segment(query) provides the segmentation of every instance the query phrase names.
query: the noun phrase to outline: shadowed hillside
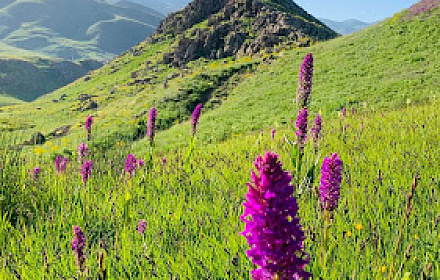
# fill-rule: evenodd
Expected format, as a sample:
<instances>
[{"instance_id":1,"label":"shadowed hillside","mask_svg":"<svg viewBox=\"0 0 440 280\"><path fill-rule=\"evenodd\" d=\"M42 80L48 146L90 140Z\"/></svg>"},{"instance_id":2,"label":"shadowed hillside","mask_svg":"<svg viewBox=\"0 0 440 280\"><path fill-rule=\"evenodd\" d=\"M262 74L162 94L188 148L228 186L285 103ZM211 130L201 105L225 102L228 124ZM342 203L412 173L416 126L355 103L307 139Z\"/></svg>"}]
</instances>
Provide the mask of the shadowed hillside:
<instances>
[{"instance_id":1,"label":"shadowed hillside","mask_svg":"<svg viewBox=\"0 0 440 280\"><path fill-rule=\"evenodd\" d=\"M100 67L102 63L129 49L134 45L146 39L156 28L163 16L154 10L141 5L129 2L121 2L114 4L93 0L46 0L42 1L28 0L17 0L15 1L2 1L0 5L0 62L2 66L0 81L0 93L24 101L31 101L47 93L57 89ZM0 106L12 103L8 102L0 102Z\"/></svg>"},{"instance_id":2,"label":"shadowed hillside","mask_svg":"<svg viewBox=\"0 0 440 280\"><path fill-rule=\"evenodd\" d=\"M32 51L36 54L71 60L87 59L108 60L148 37L156 28L163 16L159 13L147 7L128 2L122 2L114 4L93 0L45 0L39 1L29 0L3 1L0 7L0 38L3 44L22 49ZM6 48L0 48L0 54L10 54Z\"/></svg>"},{"instance_id":3,"label":"shadowed hillside","mask_svg":"<svg viewBox=\"0 0 440 280\"><path fill-rule=\"evenodd\" d=\"M8 59L0 59L0 93L5 93L12 97L25 101L32 101L43 94L50 92L63 86L83 76L89 72L101 66L101 64L95 61L88 61L74 62L41 58L17 59L10 58Z\"/></svg>"}]
</instances>

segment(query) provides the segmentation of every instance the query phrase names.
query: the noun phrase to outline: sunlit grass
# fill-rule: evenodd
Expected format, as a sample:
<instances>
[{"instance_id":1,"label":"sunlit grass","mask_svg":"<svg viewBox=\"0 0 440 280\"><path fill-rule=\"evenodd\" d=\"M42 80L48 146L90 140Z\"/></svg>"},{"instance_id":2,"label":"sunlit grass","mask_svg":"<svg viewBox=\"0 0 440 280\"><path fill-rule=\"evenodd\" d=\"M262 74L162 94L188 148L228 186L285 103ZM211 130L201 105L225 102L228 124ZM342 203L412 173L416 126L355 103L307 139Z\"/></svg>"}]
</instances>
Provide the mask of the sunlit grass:
<instances>
[{"instance_id":1,"label":"sunlit grass","mask_svg":"<svg viewBox=\"0 0 440 280\"><path fill-rule=\"evenodd\" d=\"M252 163L257 155L269 150L279 153L286 169L292 169L288 145L282 139L284 135L292 137L293 132L285 127L277 130L274 142L269 129L259 133L235 136L223 143L207 145L197 142L189 173L184 169L185 148L169 152L156 154L154 171L139 170L131 180L123 172L125 158L131 150L129 145L121 145L117 150L103 154L93 153L94 166L91 180L86 185L82 185L75 153L65 175L54 174L54 153L47 151L38 155L24 157L17 151L6 149L12 143L6 138L2 139L1 196L1 208L3 217L0 228L1 252L0 257L7 265L2 268L2 279L11 279L15 273L26 279L42 278L43 272L48 278L73 277L77 273L70 245L73 225L80 225L87 236L87 264L93 277L98 271L96 259L101 239L107 252L105 263L111 279L129 278L236 279L248 279L251 266L245 255L247 247L245 240L238 235L244 226L239 219ZM398 231L402 225L406 196L410 189L413 177L418 174L421 179L414 200L414 208L407 225L396 263L400 278L406 271L418 279L423 272L435 278L440 276L440 262L439 249L440 233L438 218L440 214L438 162L440 154L436 144L440 142L438 103L375 114L361 114L335 119L323 118L324 136L320 149L321 158L332 152L337 152L344 161L344 174L341 201L335 215L330 233L329 259L324 269L319 262L321 225L318 199L310 188L303 188L298 196L301 220L307 235L305 247L312 257L308 270L327 279L353 278L360 279L385 279L392 260ZM39 183L34 183L27 171L38 165L42 169ZM144 239L137 232L137 222L144 218L148 225ZM47 254L47 269L44 268L43 254ZM138 152L136 158L146 158L146 153ZM168 161L164 167L160 159L165 156ZM350 124L344 132L345 124Z\"/></svg>"}]
</instances>

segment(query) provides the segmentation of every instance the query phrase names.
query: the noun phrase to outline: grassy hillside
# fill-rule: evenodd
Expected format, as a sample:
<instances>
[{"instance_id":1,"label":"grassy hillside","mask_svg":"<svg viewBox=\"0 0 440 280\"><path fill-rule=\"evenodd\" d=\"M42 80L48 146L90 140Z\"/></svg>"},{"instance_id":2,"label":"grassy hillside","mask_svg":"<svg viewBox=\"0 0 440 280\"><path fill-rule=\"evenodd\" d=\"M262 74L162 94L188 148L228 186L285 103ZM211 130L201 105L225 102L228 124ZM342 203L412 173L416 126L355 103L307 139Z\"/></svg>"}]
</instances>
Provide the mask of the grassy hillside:
<instances>
[{"instance_id":1,"label":"grassy hillside","mask_svg":"<svg viewBox=\"0 0 440 280\"><path fill-rule=\"evenodd\" d=\"M206 103L202 118L205 125L200 131L199 140L205 142L214 142L223 140L234 134L269 126L282 126L289 123L292 117L290 101L296 90L296 79L300 63L307 52L313 52L316 62L312 104L315 111L321 110L326 116L334 116L345 106L370 111L387 108L394 108L438 98L438 68L440 64L437 45L439 37L436 27L439 22L439 10L435 10L429 18L424 15L409 19L402 13L355 34L315 45L310 48L290 49L260 56L214 61L198 60L189 64L185 71L157 63L170 48L168 40L153 44L143 43L124 55L119 57L91 75L36 101L35 105L39 110L23 106L3 108L0 115L10 127L29 127L27 135L38 130L45 134L62 125L72 125L72 130L67 137L72 139L72 150L78 143L77 138L82 132L81 122L88 113L100 120L104 127L96 135L97 145L112 146L120 138L130 142L136 141L135 147L145 147L145 140L140 140L139 131L144 130L145 113L154 105L159 111L159 124L158 145L162 148L171 148L182 144L189 132L188 115L198 102ZM96 111L81 111L92 99L100 106ZM83 94L94 95L87 101L81 103L78 99ZM67 100L54 104L51 99L59 99L65 93Z\"/></svg>"},{"instance_id":2,"label":"grassy hillside","mask_svg":"<svg viewBox=\"0 0 440 280\"><path fill-rule=\"evenodd\" d=\"M0 247L0 279L80 278L72 246L72 226L80 226L85 235L84 257L85 277L119 279L250 279L249 272L253 267L245 252L249 249L244 237L239 235L245 224L240 220L254 158L268 150L277 152L285 170L296 174L294 195L298 203L300 221L305 234L304 250L310 254L310 263L304 268L319 279L440 279L440 178L438 173L440 130L438 73L440 62L438 52L440 9L415 14L404 12L355 34L304 48L290 48L260 55L211 61L200 58L181 70L158 62L173 48L171 37L154 43L143 43L95 72L26 106L19 105L0 108ZM289 122L298 114L295 105L298 71L304 55L310 51L314 54L314 76L310 110L311 118L320 110L323 117L323 133L317 148L309 141L305 147L304 162L300 171L295 167L295 151L286 139L293 139L295 134ZM320 170L324 157L336 151L344 162L340 199L327 230L319 200ZM158 132L155 151L143 137L149 108L158 107ZM190 158L187 145L190 135L189 114L197 102L205 103ZM86 158L93 161L92 174L87 182L82 182L77 147L83 140L90 147ZM151 154L153 167L144 166L129 174L124 170L128 153L148 162ZM44 132L48 141L42 145L20 147L36 131ZM54 162L56 154L66 156L69 160L66 172L55 172ZM93 114L92 137L88 141L83 125L85 117ZM65 137L50 132L63 125L70 125L70 132ZM345 117L338 114L343 107L356 109ZM147 226L144 234L138 233L138 225L143 219ZM95 110L87 109L93 102L99 105ZM39 176L33 175L33 168L39 166ZM270 131L275 128L276 132L273 139ZM415 177L419 178L417 185L412 183Z\"/></svg>"},{"instance_id":3,"label":"grassy hillside","mask_svg":"<svg viewBox=\"0 0 440 280\"><path fill-rule=\"evenodd\" d=\"M22 103L23 101L20 100L10 96L3 94L1 94L0 97L0 107L4 106L8 106Z\"/></svg>"},{"instance_id":4,"label":"grassy hillside","mask_svg":"<svg viewBox=\"0 0 440 280\"><path fill-rule=\"evenodd\" d=\"M116 55L128 49L132 46L142 41L153 32L163 16L159 13L142 5L126 2L111 4L103 1L87 0L70 1L66 0L46 0L42 1L22 0L4 2L0 7L0 38L2 42L0 46L0 55L9 54L12 47L32 52L36 55L41 55L71 60L92 59L102 61L110 60Z\"/></svg>"}]
</instances>

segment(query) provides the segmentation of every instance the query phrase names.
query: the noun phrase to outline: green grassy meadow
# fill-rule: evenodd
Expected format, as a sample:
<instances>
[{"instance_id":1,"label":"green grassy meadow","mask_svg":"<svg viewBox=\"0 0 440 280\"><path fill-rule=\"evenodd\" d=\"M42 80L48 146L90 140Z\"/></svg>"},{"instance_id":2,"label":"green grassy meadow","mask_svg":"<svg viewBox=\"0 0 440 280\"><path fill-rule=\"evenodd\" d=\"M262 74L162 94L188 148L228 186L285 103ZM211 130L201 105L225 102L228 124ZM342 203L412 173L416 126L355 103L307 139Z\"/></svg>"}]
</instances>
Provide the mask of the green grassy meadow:
<instances>
[{"instance_id":1,"label":"green grassy meadow","mask_svg":"<svg viewBox=\"0 0 440 280\"><path fill-rule=\"evenodd\" d=\"M286 136L293 138L293 130L286 128L277 131L275 139L271 141L270 131L240 135L219 144L202 144L197 140L189 171L183 167L185 148L169 152L157 152L154 157L154 170L140 169L132 179L123 173L125 157L132 149L121 144L119 149L107 154L92 151L90 157L94 162L92 178L85 186L81 180L76 155L71 156L66 174L61 175L54 173L54 159L48 151L32 157L25 156L21 151L8 150L9 140L2 138L2 182L1 259L6 264L1 271L2 279L13 279L18 274L24 279L39 279L73 278L76 274L74 256L71 250L72 225L81 225L87 237L87 263L92 279L98 275L96 257L99 251L106 251L105 264L110 279L248 279L251 265L245 254L247 247L244 237L238 235L244 224L239 220L253 161L257 155L269 150L279 153L285 169L292 170L290 147L282 138ZM410 190L413 177L419 174L420 182L415 193L413 211L406 225L396 261L400 280L406 272L411 274L410 279L418 279L423 273L432 280L440 277L439 256L440 179L438 173L439 150L438 103L420 106L411 105L400 110L377 113L360 113L344 118L324 119L324 134L317 157L310 143L306 148L307 161L310 165L318 157L320 165L324 156L336 151L344 162L344 176L341 199L330 230L330 253L324 268L319 260L321 233L319 202L312 189L320 184L317 179L311 184L302 183L296 190L302 226L307 234L305 248L312 258L307 270L326 279L386 279L393 258L398 232L402 226L406 197ZM40 165L42 172L38 182L34 183L27 170ZM145 218L148 226L144 238L137 233L137 222ZM136 153L137 158L148 158L147 153ZM162 156L167 158L166 166L161 163Z\"/></svg>"},{"instance_id":2,"label":"green grassy meadow","mask_svg":"<svg viewBox=\"0 0 440 280\"><path fill-rule=\"evenodd\" d=\"M0 264L0 279L250 279L251 261L245 256L248 246L244 237L239 235L245 225L240 220L254 159L267 150L279 153L285 171L294 172L292 146L283 138L294 139L294 131L289 122L296 117L295 101L299 67L305 54L312 51L315 63L309 122L321 111L323 119L323 132L317 152L309 141L306 147L302 177L316 163L315 176L312 181L301 180L294 193L299 205L299 214L306 237L304 248L311 258L306 270L321 279L440 279L440 149L439 80L438 28L440 8L429 16L425 14L409 19L402 13L358 33L317 44L309 48L284 50L274 54L221 61L195 61L188 66L187 73L169 80L167 87L163 86L164 79L179 70L162 64L154 77L145 69L147 60L153 65L169 47L169 41L155 44L144 43L86 77L32 103L0 108ZM329 245L325 261L321 257L323 231L322 212L316 190L319 186L321 164L326 155L337 152L344 163L341 197L329 231ZM131 178L123 171L128 153L147 160L151 150L147 139L143 135L151 106L158 108L158 129L152 169L140 168ZM73 225L80 225L86 236L86 276L79 278L72 249ZM50 139L43 145L20 147L34 132L41 131L45 135L61 125L72 125L68 136ZM81 179L76 147L83 141L90 147L88 159L93 160L92 177L85 185ZM189 117L194 105L200 102L205 104L195 139L194 151L187 166L188 142L191 134ZM94 111L81 111L80 94L91 94L100 106ZM56 155L68 156L69 161L66 174L56 174L54 163ZM419 179L413 198L409 219L404 222L407 201L416 175ZM87 142L83 122L90 113L94 118L91 140ZM146 235L140 235L137 230L139 220L147 221ZM37 182L30 173L36 165L42 169ZM356 110L344 117L339 113L343 107ZM150 78L151 84L133 83L138 78ZM271 139L271 129L277 129L275 139ZM100 270L97 257L104 256ZM104 270L107 278L99 278L99 273ZM63 95L65 100L53 103Z\"/></svg>"}]
</instances>

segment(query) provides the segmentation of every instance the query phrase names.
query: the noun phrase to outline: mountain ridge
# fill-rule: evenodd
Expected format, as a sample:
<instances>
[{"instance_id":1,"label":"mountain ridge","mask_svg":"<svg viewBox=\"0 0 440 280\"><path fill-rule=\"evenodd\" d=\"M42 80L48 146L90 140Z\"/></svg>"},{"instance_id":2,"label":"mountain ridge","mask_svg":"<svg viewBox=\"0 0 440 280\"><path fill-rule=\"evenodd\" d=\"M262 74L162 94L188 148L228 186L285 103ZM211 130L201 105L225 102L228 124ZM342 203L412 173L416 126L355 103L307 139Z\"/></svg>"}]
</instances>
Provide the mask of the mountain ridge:
<instances>
[{"instance_id":1,"label":"mountain ridge","mask_svg":"<svg viewBox=\"0 0 440 280\"><path fill-rule=\"evenodd\" d=\"M136 44L146 39L155 29L163 17L160 13L144 6L124 1L112 4L104 1L86 0L43 0L39 1L25 0L16 0L3 3L0 7L0 38L3 44L33 52L37 55L73 60L92 59L102 61L109 60ZM2 48L0 48L0 57L3 53Z\"/></svg>"},{"instance_id":2,"label":"mountain ridge","mask_svg":"<svg viewBox=\"0 0 440 280\"><path fill-rule=\"evenodd\" d=\"M3 100L9 100L0 104L12 104L11 97L24 101L31 101L42 95L52 91L71 82L93 70L102 66L102 62L106 62L140 42L144 40L152 33L163 17L160 13L144 6L126 1L115 4L110 4L104 1L86 0L39 0L10 0L0 2L0 62L2 66L0 81L0 92Z\"/></svg>"},{"instance_id":3,"label":"mountain ridge","mask_svg":"<svg viewBox=\"0 0 440 280\"><path fill-rule=\"evenodd\" d=\"M301 47L309 45L314 41L331 39L337 36L337 34L290 0L281 0L264 1L258 0L195 0L183 9L168 15L161 23L154 34L149 38L149 42L153 42L170 37L174 38L180 36L178 43L173 52L166 53L163 58L165 63L181 66L188 62L199 58L218 59L236 55L253 55L272 48L279 44L288 44L299 43Z\"/></svg>"},{"instance_id":4,"label":"mountain ridge","mask_svg":"<svg viewBox=\"0 0 440 280\"><path fill-rule=\"evenodd\" d=\"M334 30L338 33L343 35L347 35L361 30L373 24L373 23L364 22L356 19L349 19L340 21L327 19L325 18L319 18L322 22Z\"/></svg>"}]
</instances>

